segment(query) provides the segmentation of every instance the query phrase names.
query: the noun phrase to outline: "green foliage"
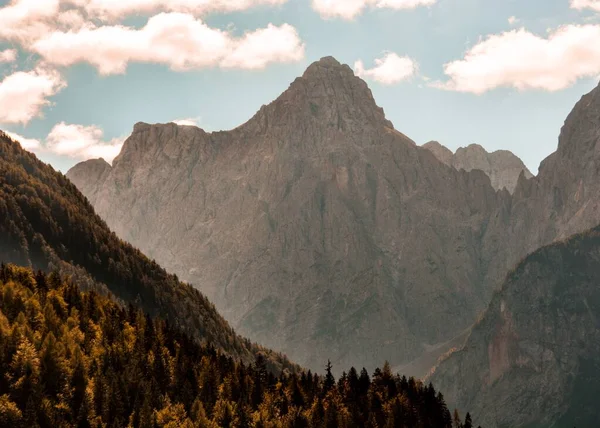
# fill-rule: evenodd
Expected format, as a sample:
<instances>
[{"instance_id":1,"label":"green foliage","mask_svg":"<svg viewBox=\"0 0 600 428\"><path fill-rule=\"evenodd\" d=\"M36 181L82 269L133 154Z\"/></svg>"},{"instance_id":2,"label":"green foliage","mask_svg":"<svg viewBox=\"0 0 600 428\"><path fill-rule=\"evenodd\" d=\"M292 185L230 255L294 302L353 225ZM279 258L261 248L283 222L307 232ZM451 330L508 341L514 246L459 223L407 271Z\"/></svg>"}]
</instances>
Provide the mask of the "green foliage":
<instances>
[{"instance_id":1,"label":"green foliage","mask_svg":"<svg viewBox=\"0 0 600 428\"><path fill-rule=\"evenodd\" d=\"M209 343L235 357L251 363L259 352L265 356L270 370L279 371L286 369L293 371L298 369L283 356L267 350L237 335L206 298L191 286L180 282L175 275L171 275L131 245L119 239L96 214L87 200L66 177L21 148L19 144L0 131L0 262L29 266L49 272L57 269L72 276L74 281L84 289L109 290L119 301L134 303L152 316L160 316L199 340ZM60 310L59 304L54 310Z\"/></svg>"},{"instance_id":2,"label":"green foliage","mask_svg":"<svg viewBox=\"0 0 600 428\"><path fill-rule=\"evenodd\" d=\"M21 427L210 427L399 427L452 427L452 419L442 397L429 385L392 374L388 363L371 378L363 368L360 377L353 367L336 382L329 370L327 377L318 377L309 372L294 373L284 372L278 378L266 369L264 356L260 355L253 364L245 365L207 345L201 345L170 323L149 317L131 305L125 308L95 291L81 292L72 281L10 265L1 265L0 270L0 374L0 426Z\"/></svg>"}]
</instances>

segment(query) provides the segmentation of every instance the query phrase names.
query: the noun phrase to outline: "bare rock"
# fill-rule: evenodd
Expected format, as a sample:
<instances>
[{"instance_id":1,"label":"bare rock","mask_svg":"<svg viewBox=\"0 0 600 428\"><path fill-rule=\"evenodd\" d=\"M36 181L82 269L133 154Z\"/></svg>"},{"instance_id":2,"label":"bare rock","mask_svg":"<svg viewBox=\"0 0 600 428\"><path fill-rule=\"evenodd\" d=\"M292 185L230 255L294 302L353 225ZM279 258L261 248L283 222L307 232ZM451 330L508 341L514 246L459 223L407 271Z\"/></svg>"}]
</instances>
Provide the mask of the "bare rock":
<instances>
[{"instance_id":1,"label":"bare rock","mask_svg":"<svg viewBox=\"0 0 600 428\"><path fill-rule=\"evenodd\" d=\"M533 176L521 160L511 152L506 150L500 150L490 153L485 150L482 146L475 144L460 148L453 154L448 148L435 141L422 145L426 148L431 151L440 161L457 169L462 169L469 171L476 169L482 170L490 177L492 185L495 189L500 190L506 188L510 193L514 192L520 173L524 173L525 178L529 179Z\"/></svg>"}]
</instances>

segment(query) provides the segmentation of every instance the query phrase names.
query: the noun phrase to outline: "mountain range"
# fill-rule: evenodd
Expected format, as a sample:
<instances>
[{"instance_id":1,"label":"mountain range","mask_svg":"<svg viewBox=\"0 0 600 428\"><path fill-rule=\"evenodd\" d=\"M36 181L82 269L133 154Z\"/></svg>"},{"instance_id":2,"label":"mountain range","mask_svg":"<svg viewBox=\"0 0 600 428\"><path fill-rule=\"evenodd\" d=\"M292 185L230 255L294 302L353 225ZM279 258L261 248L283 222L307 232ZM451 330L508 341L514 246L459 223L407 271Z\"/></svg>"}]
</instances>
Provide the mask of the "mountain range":
<instances>
[{"instance_id":1,"label":"mountain range","mask_svg":"<svg viewBox=\"0 0 600 428\"><path fill-rule=\"evenodd\" d=\"M507 272L532 250L600 224L597 159L593 143L598 135L598 88L583 98L568 117L560 136L558 150L543 161L535 178L514 155L486 153L473 145L446 158L416 144L394 127L377 105L366 83L332 57L326 57L311 65L278 99L262 107L248 122L230 131L208 133L197 127L138 123L112 165L98 159L81 163L67 173L118 236L133 243L178 276L202 290L237 331L272 348L281 350L305 366L317 368L325 357L342 366L364 364L371 368L386 358L395 365L407 365L432 352L437 355L463 337L504 280Z\"/></svg>"}]
</instances>

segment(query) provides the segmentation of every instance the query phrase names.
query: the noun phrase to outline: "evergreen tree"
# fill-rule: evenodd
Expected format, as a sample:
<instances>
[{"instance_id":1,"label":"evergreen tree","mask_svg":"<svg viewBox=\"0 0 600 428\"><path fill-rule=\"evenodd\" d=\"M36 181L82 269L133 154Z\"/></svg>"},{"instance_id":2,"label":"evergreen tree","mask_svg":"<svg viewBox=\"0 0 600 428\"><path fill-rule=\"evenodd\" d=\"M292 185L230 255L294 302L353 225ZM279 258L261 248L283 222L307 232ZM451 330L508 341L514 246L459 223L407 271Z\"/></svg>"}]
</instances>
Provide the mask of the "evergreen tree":
<instances>
[{"instance_id":1,"label":"evergreen tree","mask_svg":"<svg viewBox=\"0 0 600 428\"><path fill-rule=\"evenodd\" d=\"M330 360L328 360L326 367L326 372L324 381L323 386L323 395L324 395L335 387L335 379L332 373L332 366Z\"/></svg>"}]
</instances>

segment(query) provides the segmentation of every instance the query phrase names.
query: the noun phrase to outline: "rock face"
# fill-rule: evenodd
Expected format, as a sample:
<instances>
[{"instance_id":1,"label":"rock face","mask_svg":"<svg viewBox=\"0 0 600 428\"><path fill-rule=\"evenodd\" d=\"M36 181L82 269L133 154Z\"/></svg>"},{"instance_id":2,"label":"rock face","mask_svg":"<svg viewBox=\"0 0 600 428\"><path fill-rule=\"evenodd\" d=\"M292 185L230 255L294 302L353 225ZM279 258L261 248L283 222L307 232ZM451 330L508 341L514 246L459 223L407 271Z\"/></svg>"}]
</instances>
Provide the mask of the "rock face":
<instances>
[{"instance_id":1,"label":"rock face","mask_svg":"<svg viewBox=\"0 0 600 428\"><path fill-rule=\"evenodd\" d=\"M591 231L558 244L543 248L524 260L508 277L500 293L494 297L482 320L475 325L465 344L437 367L431 378L439 388L446 386L445 393L450 406L468 406L481 426L569 426L598 426L597 395L600 388L599 372L600 296L599 280L600 228ZM530 252L555 239L562 239L600 223L598 219L600 192L600 86L580 99L561 129L558 150L541 163L539 175L529 180L521 175L510 206L510 248L508 264L515 263L519 252Z\"/></svg>"},{"instance_id":2,"label":"rock face","mask_svg":"<svg viewBox=\"0 0 600 428\"><path fill-rule=\"evenodd\" d=\"M527 179L534 177L531 173L520 159L510 151L504 150L500 150L489 153L481 146L476 144L472 144L466 147L459 148L454 154L447 148L434 141L422 145L432 152L442 162L459 170L462 169L469 171L476 169L482 170L490 177L492 185L495 189L500 190L505 188L511 193L513 193L520 175L522 171Z\"/></svg>"},{"instance_id":3,"label":"rock face","mask_svg":"<svg viewBox=\"0 0 600 428\"><path fill-rule=\"evenodd\" d=\"M463 348L441 362L431 377L435 385L442 388L450 407L468 408L477 424L488 427L519 427L526 426L585 427L600 426L600 414L597 408L598 392L600 388L600 247L600 227L580 235L576 235L567 241L542 248L526 258L508 277L501 291L495 295L486 313L474 327Z\"/></svg>"},{"instance_id":4,"label":"rock face","mask_svg":"<svg viewBox=\"0 0 600 428\"><path fill-rule=\"evenodd\" d=\"M386 359L399 367L434 349L444 352L442 344L463 333L487 305L509 269L529 252L567 234L600 224L600 212L593 209L600 199L594 166L578 167L578 162L590 162L590 154L578 158L567 145L583 145L582 149L594 151L587 132L600 127L589 106L579 108L591 118L567 120L558 152L543 163L539 176L529 179L521 172L514 195L493 189L489 176L477 168L469 172L449 166L393 128L375 102L365 82L354 76L350 68L329 57L311 65L277 100L262 108L251 120L232 131L209 133L191 126L137 124L109 172L98 181L87 181L93 174L68 172L69 176L86 194L96 209L121 238L132 242L181 278L201 288L238 331L266 345L285 352L303 365L318 369L329 357L336 366L364 365L371 368Z\"/></svg>"},{"instance_id":5,"label":"rock face","mask_svg":"<svg viewBox=\"0 0 600 428\"><path fill-rule=\"evenodd\" d=\"M76 165L68 171L69 176L72 182L81 184L80 191L85 195L95 195L98 191L100 186L106 179L111 170L111 165L101 158L97 159L93 159L82 162Z\"/></svg>"}]
</instances>

